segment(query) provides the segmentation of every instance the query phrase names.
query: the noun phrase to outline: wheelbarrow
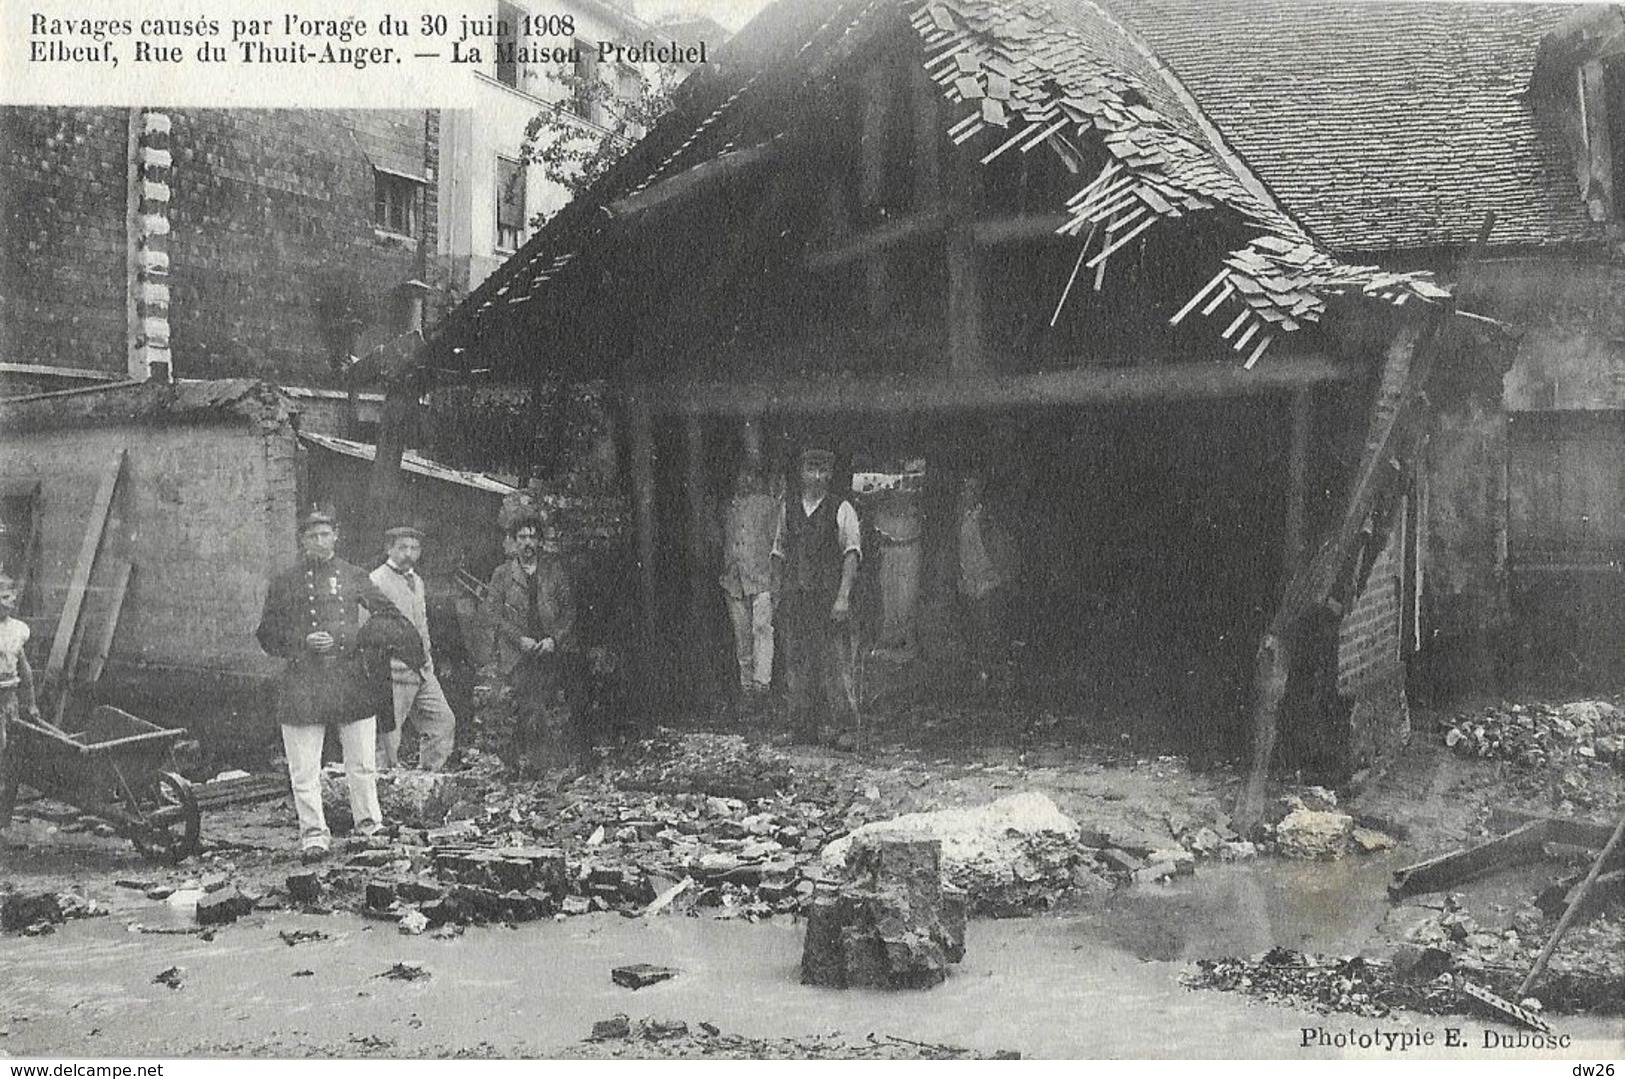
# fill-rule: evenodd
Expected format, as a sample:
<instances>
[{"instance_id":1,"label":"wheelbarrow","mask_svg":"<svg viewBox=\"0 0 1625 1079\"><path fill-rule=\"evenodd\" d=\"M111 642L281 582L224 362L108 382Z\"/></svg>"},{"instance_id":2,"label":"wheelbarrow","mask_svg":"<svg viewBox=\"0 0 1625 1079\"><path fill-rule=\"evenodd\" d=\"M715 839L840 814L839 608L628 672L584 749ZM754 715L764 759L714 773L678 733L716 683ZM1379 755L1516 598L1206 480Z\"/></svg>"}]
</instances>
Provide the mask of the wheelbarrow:
<instances>
[{"instance_id":1,"label":"wheelbarrow","mask_svg":"<svg viewBox=\"0 0 1625 1079\"><path fill-rule=\"evenodd\" d=\"M70 732L42 720L18 719L12 722L4 777L0 784L0 825L9 821L20 784L110 823L150 860L172 864L200 850L200 812L191 784L172 770L175 744L187 736L187 730L163 728L105 704L94 709L84 730Z\"/></svg>"}]
</instances>

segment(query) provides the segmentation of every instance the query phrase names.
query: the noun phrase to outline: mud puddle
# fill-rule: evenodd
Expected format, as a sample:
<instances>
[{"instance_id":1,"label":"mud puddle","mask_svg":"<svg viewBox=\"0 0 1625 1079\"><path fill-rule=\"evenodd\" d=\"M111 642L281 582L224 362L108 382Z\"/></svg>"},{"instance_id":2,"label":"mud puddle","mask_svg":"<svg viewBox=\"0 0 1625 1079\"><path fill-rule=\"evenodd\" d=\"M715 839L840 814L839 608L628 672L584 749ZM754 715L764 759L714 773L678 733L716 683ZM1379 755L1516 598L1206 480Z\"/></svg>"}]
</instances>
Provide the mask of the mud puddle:
<instances>
[{"instance_id":1,"label":"mud puddle","mask_svg":"<svg viewBox=\"0 0 1625 1079\"><path fill-rule=\"evenodd\" d=\"M246 918L208 940L132 933L117 917L69 923L45 938L2 940L0 1055L289 1056L317 1052L345 1055L430 1056L473 1050L505 1056L549 1056L586 1035L594 1021L618 1013L712 1023L730 1033L762 1038L836 1032L857 1037L873 1032L988 1051L1013 1048L1028 1057L1322 1057L1339 1051L1301 1047L1301 1027L1344 1028L1373 1021L1326 1016L1180 987L1178 962L1141 958L1101 931L1118 922L1135 925L1141 952L1188 953L1205 933L1239 945L1267 926L1291 933L1297 913L1273 915L1272 889L1240 870L1199 887L1242 899L1212 903L1197 925L1184 926L1199 896L1122 894L1114 911L971 924L966 959L945 985L921 994L814 989L797 982L803 927L785 918L757 924L666 916L643 921L600 915L507 928L479 928L448 939L400 935L393 926L343 915L276 914ZM1616 1055L1625 1040L1625 1022L1584 1019L1561 1024L1574 1037L1573 1055ZM610 968L637 961L675 967L677 978L635 992L611 984ZM1382 1024L1436 1029L1463 1025L1476 1046L1476 1019L1395 1018ZM420 964L428 976L401 980L382 976L398 963ZM289 946L281 933L323 933L325 938ZM168 917L168 905L139 914L143 925ZM178 989L153 980L173 967ZM1161 925L1177 946L1154 944Z\"/></svg>"}]
</instances>

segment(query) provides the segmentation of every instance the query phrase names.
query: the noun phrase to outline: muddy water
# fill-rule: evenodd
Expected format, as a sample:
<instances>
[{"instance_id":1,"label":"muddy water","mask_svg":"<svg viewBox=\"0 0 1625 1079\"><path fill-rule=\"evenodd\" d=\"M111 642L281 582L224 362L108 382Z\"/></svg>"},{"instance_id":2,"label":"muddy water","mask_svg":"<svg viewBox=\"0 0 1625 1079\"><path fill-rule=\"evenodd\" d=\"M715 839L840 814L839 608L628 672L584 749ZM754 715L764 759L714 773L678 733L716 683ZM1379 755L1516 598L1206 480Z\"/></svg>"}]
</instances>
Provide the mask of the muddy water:
<instances>
[{"instance_id":1,"label":"muddy water","mask_svg":"<svg viewBox=\"0 0 1625 1079\"><path fill-rule=\"evenodd\" d=\"M966 960L945 985L924 994L821 990L797 984L802 927L788 920L752 924L666 915L645 921L602 915L519 927L477 929L450 940L402 936L390 925L347 916L267 915L243 919L212 940L131 933L124 921L156 926L178 918L172 905L67 925L49 938L0 940L0 1054L289 1055L309 1048L415 1056L484 1045L505 1056L546 1056L586 1035L593 1021L616 1013L711 1022L732 1033L763 1037L835 1032L860 1037L869 1032L1045 1057L1318 1057L1339 1051L1301 1048L1300 1027L1371 1028L1375 1021L1271 1007L1231 994L1186 991L1176 983L1181 961L1201 955L1247 953L1275 943L1337 953L1381 918L1381 906L1346 902L1346 896L1380 894L1363 876L1388 871L1377 863L1305 867L1305 875L1216 866L1173 886L1117 892L1086 914L971 924ZM1625 1044L1625 1021L1563 1020L1577 1043L1564 1055L1614 1057ZM635 992L611 984L610 968L635 961L678 967L679 978ZM1416 1017L1422 1030L1461 1026L1476 1046L1486 1025L1475 1020ZM424 963L431 977L410 983L377 976L400 960ZM289 947L278 930L321 930L331 939ZM183 968L181 989L154 984L153 976L174 965ZM1381 1027L1401 1030L1408 1021L1391 1018Z\"/></svg>"}]
</instances>

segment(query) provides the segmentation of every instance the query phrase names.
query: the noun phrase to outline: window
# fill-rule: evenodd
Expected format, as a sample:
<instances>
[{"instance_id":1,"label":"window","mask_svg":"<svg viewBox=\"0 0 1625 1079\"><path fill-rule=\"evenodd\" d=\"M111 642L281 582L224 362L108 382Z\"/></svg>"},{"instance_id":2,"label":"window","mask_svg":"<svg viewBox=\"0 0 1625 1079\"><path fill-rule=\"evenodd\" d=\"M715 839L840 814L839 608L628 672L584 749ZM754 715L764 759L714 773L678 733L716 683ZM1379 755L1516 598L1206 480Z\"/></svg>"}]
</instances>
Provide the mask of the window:
<instances>
[{"instance_id":1,"label":"window","mask_svg":"<svg viewBox=\"0 0 1625 1079\"><path fill-rule=\"evenodd\" d=\"M495 248L507 251L516 250L522 243L526 214L526 170L519 161L499 156L497 160L495 201L496 227Z\"/></svg>"},{"instance_id":2,"label":"window","mask_svg":"<svg viewBox=\"0 0 1625 1079\"><path fill-rule=\"evenodd\" d=\"M377 228L403 236L416 237L418 233L421 181L375 168L375 190L374 223Z\"/></svg>"},{"instance_id":3,"label":"window","mask_svg":"<svg viewBox=\"0 0 1625 1079\"><path fill-rule=\"evenodd\" d=\"M570 106L572 112L589 122L603 126L606 117L605 100L607 89L599 78L598 47L596 43L577 38L578 57L572 70L576 80Z\"/></svg>"},{"instance_id":4,"label":"window","mask_svg":"<svg viewBox=\"0 0 1625 1079\"><path fill-rule=\"evenodd\" d=\"M496 79L506 86L517 88L519 84L519 66L517 59L524 14L519 8L506 2L498 4L499 35L496 45Z\"/></svg>"}]
</instances>

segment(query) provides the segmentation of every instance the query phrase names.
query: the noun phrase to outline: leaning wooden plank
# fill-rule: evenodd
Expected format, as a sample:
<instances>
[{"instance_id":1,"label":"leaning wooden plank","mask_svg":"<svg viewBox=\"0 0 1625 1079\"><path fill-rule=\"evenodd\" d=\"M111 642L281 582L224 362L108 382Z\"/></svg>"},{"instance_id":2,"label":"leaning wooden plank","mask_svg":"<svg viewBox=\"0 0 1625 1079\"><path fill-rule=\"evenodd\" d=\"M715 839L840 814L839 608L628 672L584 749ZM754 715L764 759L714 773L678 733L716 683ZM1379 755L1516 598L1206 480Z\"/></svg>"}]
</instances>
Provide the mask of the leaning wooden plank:
<instances>
[{"instance_id":1,"label":"leaning wooden plank","mask_svg":"<svg viewBox=\"0 0 1625 1079\"><path fill-rule=\"evenodd\" d=\"M1476 846L1455 851L1396 870L1389 888L1390 896L1395 898L1443 889L1491 870L1507 867L1543 857L1542 845L1549 837L1549 824L1543 821L1532 821L1505 835Z\"/></svg>"},{"instance_id":2,"label":"leaning wooden plank","mask_svg":"<svg viewBox=\"0 0 1625 1079\"><path fill-rule=\"evenodd\" d=\"M1550 816L1532 811L1502 806L1492 808L1488 826L1491 831L1506 832L1532 821L1543 821L1549 824L1548 841L1568 846L1588 848L1592 851L1600 850L1607 843L1614 825L1595 821Z\"/></svg>"},{"instance_id":3,"label":"leaning wooden plank","mask_svg":"<svg viewBox=\"0 0 1625 1079\"><path fill-rule=\"evenodd\" d=\"M1571 893L1564 914L1515 995L1522 999L1543 972L1561 940L1585 904L1588 896L1602 872L1604 865L1625 837L1625 816L1622 816L1604 847L1591 867L1587 876L1575 892Z\"/></svg>"},{"instance_id":4,"label":"leaning wooden plank","mask_svg":"<svg viewBox=\"0 0 1625 1079\"><path fill-rule=\"evenodd\" d=\"M133 564L127 559L121 559L116 565L108 615L90 658L83 680L84 684L93 685L99 681L114 640L133 571Z\"/></svg>"},{"instance_id":5,"label":"leaning wooden plank","mask_svg":"<svg viewBox=\"0 0 1625 1079\"><path fill-rule=\"evenodd\" d=\"M647 917L658 913L666 907L681 894L693 886L694 882L692 878L686 877L681 881L666 889L641 912L641 916Z\"/></svg>"},{"instance_id":6,"label":"leaning wooden plank","mask_svg":"<svg viewBox=\"0 0 1625 1079\"><path fill-rule=\"evenodd\" d=\"M61 676L66 667L70 646L75 637L88 585L103 538L109 514L123 471L126 454L121 448L104 476L91 505L91 511L49 656L46 671L53 683L61 686Z\"/></svg>"},{"instance_id":7,"label":"leaning wooden plank","mask_svg":"<svg viewBox=\"0 0 1625 1079\"><path fill-rule=\"evenodd\" d=\"M1544 1033L1550 1033L1552 1029L1548 1023L1538 1015L1485 989L1465 980L1457 982L1457 988L1466 996L1486 1006L1495 1014Z\"/></svg>"}]
</instances>

